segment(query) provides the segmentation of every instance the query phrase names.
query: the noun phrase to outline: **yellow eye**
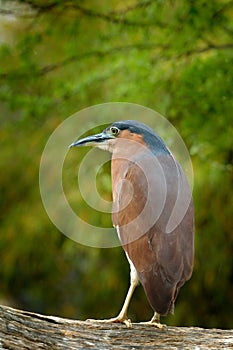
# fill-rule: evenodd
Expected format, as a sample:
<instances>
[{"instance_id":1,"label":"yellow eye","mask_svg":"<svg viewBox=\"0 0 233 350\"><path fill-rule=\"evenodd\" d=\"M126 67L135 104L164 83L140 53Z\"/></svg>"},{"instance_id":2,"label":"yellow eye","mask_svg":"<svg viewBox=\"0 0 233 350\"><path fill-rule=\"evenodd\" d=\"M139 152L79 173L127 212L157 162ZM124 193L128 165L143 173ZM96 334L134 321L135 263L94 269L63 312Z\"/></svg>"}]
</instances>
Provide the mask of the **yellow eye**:
<instances>
[{"instance_id":1,"label":"yellow eye","mask_svg":"<svg viewBox=\"0 0 233 350\"><path fill-rule=\"evenodd\" d=\"M111 134L115 136L119 134L120 130L116 127L111 127L110 130Z\"/></svg>"}]
</instances>

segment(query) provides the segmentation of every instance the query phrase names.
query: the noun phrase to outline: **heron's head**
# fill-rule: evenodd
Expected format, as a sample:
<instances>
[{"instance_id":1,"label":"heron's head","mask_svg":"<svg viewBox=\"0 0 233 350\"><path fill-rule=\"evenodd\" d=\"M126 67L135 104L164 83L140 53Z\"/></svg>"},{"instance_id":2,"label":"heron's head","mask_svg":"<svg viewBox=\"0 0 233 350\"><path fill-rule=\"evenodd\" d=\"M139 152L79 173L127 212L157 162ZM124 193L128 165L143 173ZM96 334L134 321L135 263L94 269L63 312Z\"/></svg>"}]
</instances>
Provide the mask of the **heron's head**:
<instances>
[{"instance_id":1,"label":"heron's head","mask_svg":"<svg viewBox=\"0 0 233 350\"><path fill-rule=\"evenodd\" d=\"M168 152L167 148L161 138L150 128L146 125L137 121L133 120L124 120L115 122L105 129L100 133L83 138L76 141L72 143L69 147L84 146L94 146L108 151L113 152L118 148L121 148L125 146L125 143L121 141L124 139L131 140L136 142L142 144L148 148L154 153L161 152Z\"/></svg>"}]
</instances>

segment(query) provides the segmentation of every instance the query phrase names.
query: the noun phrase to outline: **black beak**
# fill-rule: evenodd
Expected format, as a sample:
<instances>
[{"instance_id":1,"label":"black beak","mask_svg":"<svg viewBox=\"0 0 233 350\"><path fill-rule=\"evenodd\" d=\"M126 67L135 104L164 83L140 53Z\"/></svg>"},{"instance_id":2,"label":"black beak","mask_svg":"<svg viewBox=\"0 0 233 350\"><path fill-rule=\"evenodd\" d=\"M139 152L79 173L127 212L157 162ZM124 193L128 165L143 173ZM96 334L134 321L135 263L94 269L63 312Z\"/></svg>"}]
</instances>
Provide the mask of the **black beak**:
<instances>
[{"instance_id":1,"label":"black beak","mask_svg":"<svg viewBox=\"0 0 233 350\"><path fill-rule=\"evenodd\" d=\"M111 135L106 134L106 133L103 132L98 134L89 136L76 141L77 142L73 142L70 146L69 144L69 148L79 146L97 146L103 142L112 139Z\"/></svg>"}]
</instances>

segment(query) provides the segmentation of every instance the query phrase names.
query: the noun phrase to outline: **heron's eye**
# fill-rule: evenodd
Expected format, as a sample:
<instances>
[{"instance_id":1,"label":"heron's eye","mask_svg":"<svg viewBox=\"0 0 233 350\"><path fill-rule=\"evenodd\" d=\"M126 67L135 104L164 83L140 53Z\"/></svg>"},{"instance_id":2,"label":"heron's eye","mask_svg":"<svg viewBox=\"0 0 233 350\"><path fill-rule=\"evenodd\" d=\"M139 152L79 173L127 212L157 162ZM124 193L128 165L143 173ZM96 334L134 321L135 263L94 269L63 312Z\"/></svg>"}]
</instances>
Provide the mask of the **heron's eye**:
<instances>
[{"instance_id":1,"label":"heron's eye","mask_svg":"<svg viewBox=\"0 0 233 350\"><path fill-rule=\"evenodd\" d=\"M120 130L116 127L111 127L110 130L111 134L115 136L119 134Z\"/></svg>"}]
</instances>

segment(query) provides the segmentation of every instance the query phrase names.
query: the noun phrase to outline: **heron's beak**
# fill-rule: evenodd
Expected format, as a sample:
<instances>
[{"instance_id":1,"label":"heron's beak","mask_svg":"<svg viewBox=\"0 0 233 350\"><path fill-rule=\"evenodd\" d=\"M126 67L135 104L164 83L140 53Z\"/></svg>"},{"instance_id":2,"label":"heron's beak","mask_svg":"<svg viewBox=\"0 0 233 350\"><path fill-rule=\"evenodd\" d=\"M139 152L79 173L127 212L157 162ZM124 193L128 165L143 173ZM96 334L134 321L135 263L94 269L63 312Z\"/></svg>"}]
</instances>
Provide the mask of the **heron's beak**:
<instances>
[{"instance_id":1,"label":"heron's beak","mask_svg":"<svg viewBox=\"0 0 233 350\"><path fill-rule=\"evenodd\" d=\"M73 142L70 146L69 144L69 148L79 146L98 146L111 139L113 138L115 138L110 135L106 133L103 132L98 134L89 136L76 141L77 142Z\"/></svg>"}]
</instances>

